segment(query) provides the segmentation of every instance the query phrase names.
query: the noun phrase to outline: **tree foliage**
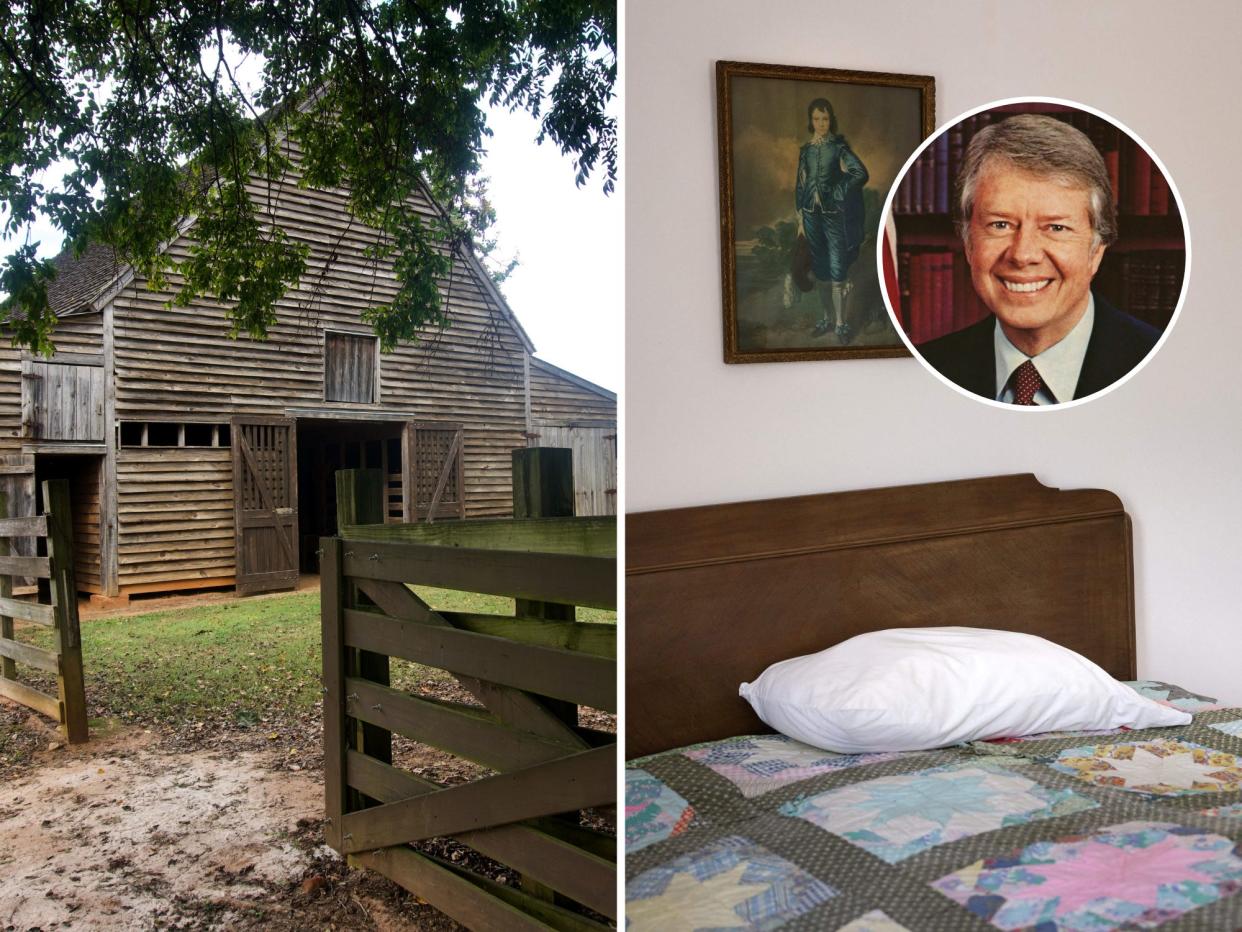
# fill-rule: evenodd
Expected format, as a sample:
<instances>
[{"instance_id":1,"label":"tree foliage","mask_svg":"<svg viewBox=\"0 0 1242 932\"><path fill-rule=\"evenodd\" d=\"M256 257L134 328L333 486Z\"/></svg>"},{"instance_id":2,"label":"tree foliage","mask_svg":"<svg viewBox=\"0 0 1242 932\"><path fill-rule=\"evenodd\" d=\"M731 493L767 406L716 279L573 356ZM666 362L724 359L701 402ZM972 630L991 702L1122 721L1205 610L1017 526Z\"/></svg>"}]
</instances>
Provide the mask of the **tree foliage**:
<instances>
[{"instance_id":1,"label":"tree foliage","mask_svg":"<svg viewBox=\"0 0 1242 932\"><path fill-rule=\"evenodd\" d=\"M447 273L453 250L467 241L485 242L493 213L476 185L488 105L528 111L539 119L539 143L549 142L574 159L577 184L602 173L604 191L611 191L616 171L616 121L605 112L616 77L616 7L607 0L194 0L25 0L0 11L0 182L5 202L4 229L11 236L42 216L64 232L66 244L79 252L92 242L106 243L158 288L177 275L174 302L184 306L200 295L216 296L230 308L234 332L263 338L275 319L276 302L305 272L307 248L264 222L264 205L246 181L254 174L276 180L289 167L276 141L288 137L302 149L303 184L349 188L353 216L380 232L371 255L394 263L400 287L395 301L366 311L385 348L415 337L420 327L444 320L436 279ZM23 243L6 258L0 277L15 342L47 353L55 320L46 297L52 263L36 259L35 244ZM180 263L161 249L190 217L195 222L193 251ZM424 186L444 209L443 217L420 217L409 204ZM257 92L238 78L237 63L247 57L263 62ZM46 169L70 166L59 186L45 184Z\"/></svg>"}]
</instances>

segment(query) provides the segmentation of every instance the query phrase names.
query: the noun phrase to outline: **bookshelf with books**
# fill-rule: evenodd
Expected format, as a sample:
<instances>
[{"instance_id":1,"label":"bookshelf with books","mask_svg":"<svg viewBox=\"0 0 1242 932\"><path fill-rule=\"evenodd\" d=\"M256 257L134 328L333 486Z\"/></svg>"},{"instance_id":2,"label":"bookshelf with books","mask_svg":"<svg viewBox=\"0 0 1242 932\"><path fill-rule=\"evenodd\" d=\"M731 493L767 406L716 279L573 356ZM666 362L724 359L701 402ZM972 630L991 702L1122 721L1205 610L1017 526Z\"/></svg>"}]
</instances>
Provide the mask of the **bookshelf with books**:
<instances>
[{"instance_id":1,"label":"bookshelf with books","mask_svg":"<svg viewBox=\"0 0 1242 932\"><path fill-rule=\"evenodd\" d=\"M1116 125L1097 115L1063 105L1047 103L1023 103L1002 106L967 117L936 138L911 165L893 197L903 327L915 345L972 324L989 313L975 294L961 241L955 229L954 182L968 142L982 127L1016 113L1044 112L1083 130L1104 156L1118 209L1119 239L1107 249L1092 286L1105 300L1163 330L1175 311L1185 271L1184 230L1168 182L1149 154Z\"/></svg>"}]
</instances>

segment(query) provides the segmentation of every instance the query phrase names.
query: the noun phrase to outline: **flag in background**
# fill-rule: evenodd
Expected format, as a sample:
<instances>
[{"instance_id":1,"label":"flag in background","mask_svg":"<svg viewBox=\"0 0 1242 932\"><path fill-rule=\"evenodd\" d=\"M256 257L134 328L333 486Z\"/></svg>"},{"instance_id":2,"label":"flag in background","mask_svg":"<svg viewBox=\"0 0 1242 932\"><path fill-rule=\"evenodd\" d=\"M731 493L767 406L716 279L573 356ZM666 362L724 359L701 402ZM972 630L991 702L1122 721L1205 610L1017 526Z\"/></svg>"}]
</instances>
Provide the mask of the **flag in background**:
<instances>
[{"instance_id":1,"label":"flag in background","mask_svg":"<svg viewBox=\"0 0 1242 932\"><path fill-rule=\"evenodd\" d=\"M902 314L900 290L897 274L897 230L893 214L890 209L887 216L884 229L883 256L883 270L884 286L891 306L895 312L904 330L906 322Z\"/></svg>"}]
</instances>

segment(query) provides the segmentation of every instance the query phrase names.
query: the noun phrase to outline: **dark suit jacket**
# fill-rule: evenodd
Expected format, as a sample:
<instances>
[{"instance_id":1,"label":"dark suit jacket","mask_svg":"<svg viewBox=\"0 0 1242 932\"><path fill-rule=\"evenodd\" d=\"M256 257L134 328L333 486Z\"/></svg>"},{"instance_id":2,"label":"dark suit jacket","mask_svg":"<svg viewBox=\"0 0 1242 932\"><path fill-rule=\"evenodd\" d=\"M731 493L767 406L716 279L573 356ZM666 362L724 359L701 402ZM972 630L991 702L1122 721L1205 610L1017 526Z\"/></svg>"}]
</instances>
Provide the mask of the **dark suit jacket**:
<instances>
[{"instance_id":1,"label":"dark suit jacket","mask_svg":"<svg viewBox=\"0 0 1242 932\"><path fill-rule=\"evenodd\" d=\"M1147 356L1161 336L1161 331L1111 306L1097 294L1095 298L1095 314L1092 331L1074 395L1075 400L1102 390L1125 376ZM973 325L922 344L916 347L921 356L944 376L970 392L995 400L997 394L993 337L996 319L991 315Z\"/></svg>"}]
</instances>

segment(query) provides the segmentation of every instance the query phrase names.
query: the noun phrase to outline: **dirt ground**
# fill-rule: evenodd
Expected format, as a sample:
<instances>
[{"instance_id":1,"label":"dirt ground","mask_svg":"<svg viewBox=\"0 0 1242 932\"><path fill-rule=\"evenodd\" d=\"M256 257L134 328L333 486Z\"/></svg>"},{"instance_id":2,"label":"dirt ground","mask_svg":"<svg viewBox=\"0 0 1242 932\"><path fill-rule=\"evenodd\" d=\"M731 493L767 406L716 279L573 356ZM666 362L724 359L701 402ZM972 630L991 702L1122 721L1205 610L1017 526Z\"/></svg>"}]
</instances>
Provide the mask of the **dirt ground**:
<instances>
[{"instance_id":1,"label":"dirt ground","mask_svg":"<svg viewBox=\"0 0 1242 932\"><path fill-rule=\"evenodd\" d=\"M263 930L269 932L316 930L456 932L461 926L375 872L352 869L323 842L322 738L319 709L271 726L293 740L276 749L262 730L239 730L201 723L182 729L92 721L92 741L67 747L50 721L0 698L0 723L7 738L0 761L0 926L1 932L49 932L53 930ZM398 738L394 739L394 763L441 783L457 783L479 777L479 769L453 756ZM518 884L515 874L450 840L433 840L424 846L435 854L507 884ZM614 717L583 709L583 724L610 730L616 727ZM454 686L432 687L431 693L459 701L470 698ZM588 816L596 827L612 828L613 814ZM141 604L142 612L172 606L159 602ZM188 598L195 605L213 596Z\"/></svg>"},{"instance_id":2,"label":"dirt ground","mask_svg":"<svg viewBox=\"0 0 1242 932\"><path fill-rule=\"evenodd\" d=\"M322 843L322 784L319 768L304 768L264 750L173 750L176 744L141 728L116 731L79 748L59 747L55 730L7 703L0 714L28 716L22 730L46 742L22 773L9 775L0 802L0 929L29 931L58 929L105 930L307 929L454 930L460 927L377 874L347 869L342 860Z\"/></svg>"}]
</instances>

